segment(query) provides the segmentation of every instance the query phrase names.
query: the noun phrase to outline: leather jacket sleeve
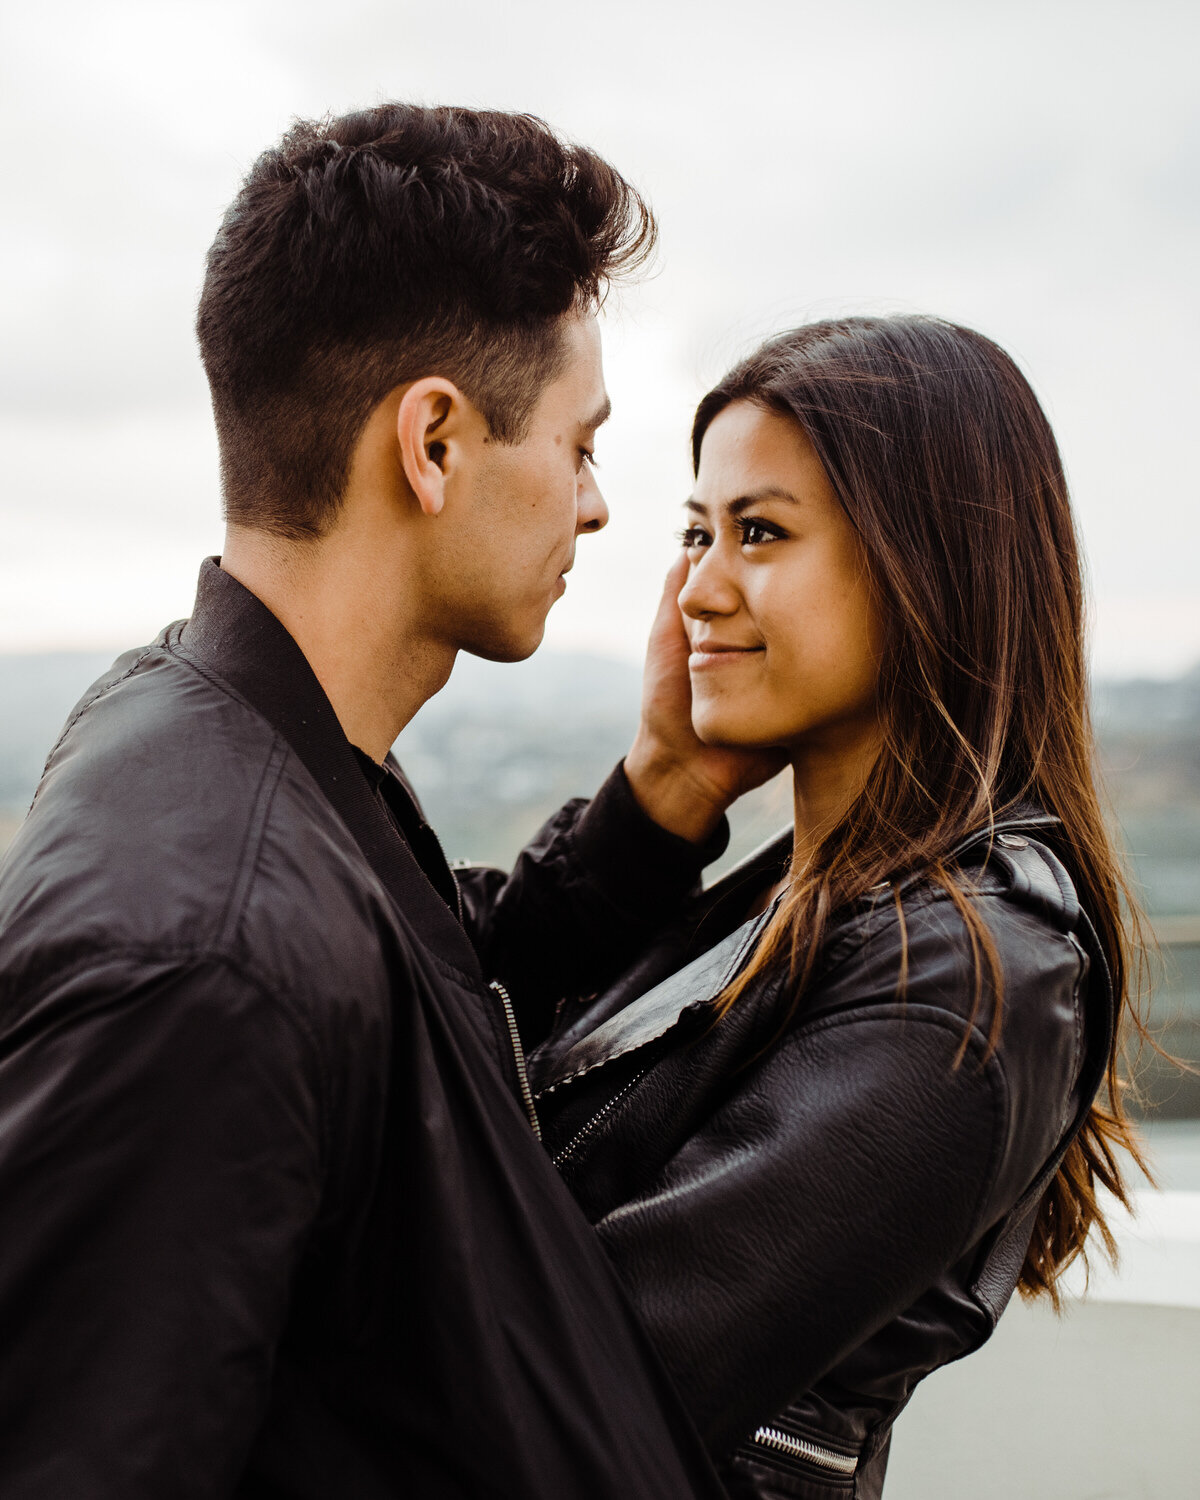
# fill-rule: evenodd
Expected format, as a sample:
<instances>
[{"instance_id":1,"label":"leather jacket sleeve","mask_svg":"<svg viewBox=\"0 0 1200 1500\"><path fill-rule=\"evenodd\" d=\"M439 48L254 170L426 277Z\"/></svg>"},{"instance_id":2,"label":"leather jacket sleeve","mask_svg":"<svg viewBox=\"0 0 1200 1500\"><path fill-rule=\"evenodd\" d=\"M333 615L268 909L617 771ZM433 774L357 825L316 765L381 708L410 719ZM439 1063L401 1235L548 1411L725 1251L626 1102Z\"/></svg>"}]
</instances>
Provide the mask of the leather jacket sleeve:
<instances>
[{"instance_id":1,"label":"leather jacket sleeve","mask_svg":"<svg viewBox=\"0 0 1200 1500\"><path fill-rule=\"evenodd\" d=\"M1034 1176L1055 1139L1022 1126L1023 1091L1038 1080L1008 1078L1001 1054L988 1052L985 1035L945 1000L969 981L963 963L947 963L944 942L917 932L908 995L871 994L861 971L855 972L858 993L798 1022L774 1051L732 1082L725 1102L684 1142L652 1182L598 1220L597 1228L711 1451L724 1454L905 1309L972 1248ZM1065 939L1040 945L1025 978L1068 1006L1080 973L1080 954ZM653 1088L686 1090L687 1049L679 1051L678 1071L653 1069L644 1082ZM1049 1059L1040 1087L1063 1091Z\"/></svg>"},{"instance_id":2,"label":"leather jacket sleeve","mask_svg":"<svg viewBox=\"0 0 1200 1500\"><path fill-rule=\"evenodd\" d=\"M623 969L647 940L698 890L703 867L723 853L730 833L725 819L707 843L697 846L660 828L639 806L619 764L591 801L573 799L551 818L520 854L511 874L482 867L457 867L465 920L488 977L500 978L512 995L524 1044L531 1048L549 1032L560 1000L593 994Z\"/></svg>"},{"instance_id":3,"label":"leather jacket sleeve","mask_svg":"<svg viewBox=\"0 0 1200 1500\"><path fill-rule=\"evenodd\" d=\"M0 1266L0 1320L7 1348L0 1376L0 1492L9 1500L27 1495L154 1497L207 1500L232 1493L266 1402L274 1351L289 1301L292 1277L318 1208L323 1167L321 1069L303 1023L226 962L94 955L73 970L67 968L4 1039L0 1060L0 1194L6 1231Z\"/></svg>"}]
</instances>

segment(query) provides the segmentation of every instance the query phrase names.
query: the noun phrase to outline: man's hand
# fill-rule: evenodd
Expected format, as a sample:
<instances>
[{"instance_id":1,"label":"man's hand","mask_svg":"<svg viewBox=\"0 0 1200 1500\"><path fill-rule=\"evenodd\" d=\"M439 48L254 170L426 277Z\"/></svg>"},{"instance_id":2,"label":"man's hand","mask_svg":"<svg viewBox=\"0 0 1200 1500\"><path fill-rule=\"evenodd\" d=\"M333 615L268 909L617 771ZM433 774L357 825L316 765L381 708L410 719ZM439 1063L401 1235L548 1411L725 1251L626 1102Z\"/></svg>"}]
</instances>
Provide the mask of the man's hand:
<instances>
[{"instance_id":1,"label":"man's hand","mask_svg":"<svg viewBox=\"0 0 1200 1500\"><path fill-rule=\"evenodd\" d=\"M649 639L644 674L641 718L635 741L625 760L625 773L641 807L660 827L698 844L711 834L728 806L741 795L768 780L788 763L782 750L745 751L704 745L694 733L691 718L691 692L688 668L689 645L677 601L686 577L687 559L682 555L670 570Z\"/></svg>"}]
</instances>

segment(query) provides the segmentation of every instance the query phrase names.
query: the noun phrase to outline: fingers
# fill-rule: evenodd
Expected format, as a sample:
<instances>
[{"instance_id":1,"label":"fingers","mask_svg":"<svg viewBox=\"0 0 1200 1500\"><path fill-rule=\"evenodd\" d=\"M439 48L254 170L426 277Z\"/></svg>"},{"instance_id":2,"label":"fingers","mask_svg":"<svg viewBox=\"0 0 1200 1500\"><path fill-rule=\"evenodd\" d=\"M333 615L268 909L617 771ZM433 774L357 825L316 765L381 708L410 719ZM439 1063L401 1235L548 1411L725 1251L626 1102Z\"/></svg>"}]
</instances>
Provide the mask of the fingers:
<instances>
[{"instance_id":1,"label":"fingers","mask_svg":"<svg viewBox=\"0 0 1200 1500\"><path fill-rule=\"evenodd\" d=\"M667 629L672 634L683 631L682 620L678 607L678 597L686 580L688 565L687 555L680 554L666 574L663 590L652 630L653 635Z\"/></svg>"},{"instance_id":2,"label":"fingers","mask_svg":"<svg viewBox=\"0 0 1200 1500\"><path fill-rule=\"evenodd\" d=\"M663 596L664 603L667 599L675 603L686 579L688 567L688 559L686 553L681 552L676 558L667 572L664 583Z\"/></svg>"}]
</instances>

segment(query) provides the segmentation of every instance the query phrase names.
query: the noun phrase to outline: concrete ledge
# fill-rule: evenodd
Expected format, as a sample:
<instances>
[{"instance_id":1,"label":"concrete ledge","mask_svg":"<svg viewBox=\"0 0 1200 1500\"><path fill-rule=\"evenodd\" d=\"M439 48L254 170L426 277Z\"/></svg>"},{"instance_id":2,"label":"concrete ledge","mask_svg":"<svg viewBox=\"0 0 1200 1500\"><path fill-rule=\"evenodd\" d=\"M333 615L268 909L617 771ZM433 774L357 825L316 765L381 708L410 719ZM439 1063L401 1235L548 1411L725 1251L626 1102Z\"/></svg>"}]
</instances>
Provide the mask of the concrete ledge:
<instances>
[{"instance_id":1,"label":"concrete ledge","mask_svg":"<svg viewBox=\"0 0 1200 1500\"><path fill-rule=\"evenodd\" d=\"M1200 1495L1200 1463L1194 1441L1200 1410L1200 1309L1094 1301L1074 1304L1061 1320L1048 1307L1014 1304L1006 1311L992 1340L977 1354L928 1378L897 1423L884 1500L1183 1500Z\"/></svg>"}]
</instances>

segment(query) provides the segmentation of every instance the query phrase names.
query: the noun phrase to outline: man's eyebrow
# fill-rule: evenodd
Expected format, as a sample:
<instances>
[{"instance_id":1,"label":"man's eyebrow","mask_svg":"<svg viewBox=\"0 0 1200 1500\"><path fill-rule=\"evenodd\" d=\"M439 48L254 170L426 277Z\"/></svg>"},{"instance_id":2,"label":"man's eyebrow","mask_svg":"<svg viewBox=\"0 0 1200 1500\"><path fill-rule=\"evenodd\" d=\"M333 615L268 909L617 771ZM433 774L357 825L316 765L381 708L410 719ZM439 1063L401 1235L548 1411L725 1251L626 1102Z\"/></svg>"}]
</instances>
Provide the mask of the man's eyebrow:
<instances>
[{"instance_id":1,"label":"man's eyebrow","mask_svg":"<svg viewBox=\"0 0 1200 1500\"><path fill-rule=\"evenodd\" d=\"M718 508L723 509L730 515L735 517L754 505L767 500L778 500L793 504L802 503L790 492L776 486L768 486L722 503ZM690 497L685 503L685 508L703 517L708 517L708 507Z\"/></svg>"},{"instance_id":2,"label":"man's eyebrow","mask_svg":"<svg viewBox=\"0 0 1200 1500\"><path fill-rule=\"evenodd\" d=\"M606 397L603 403L596 411L594 415L581 424L581 429L593 431L601 426L609 419L612 409L611 399Z\"/></svg>"}]
</instances>

